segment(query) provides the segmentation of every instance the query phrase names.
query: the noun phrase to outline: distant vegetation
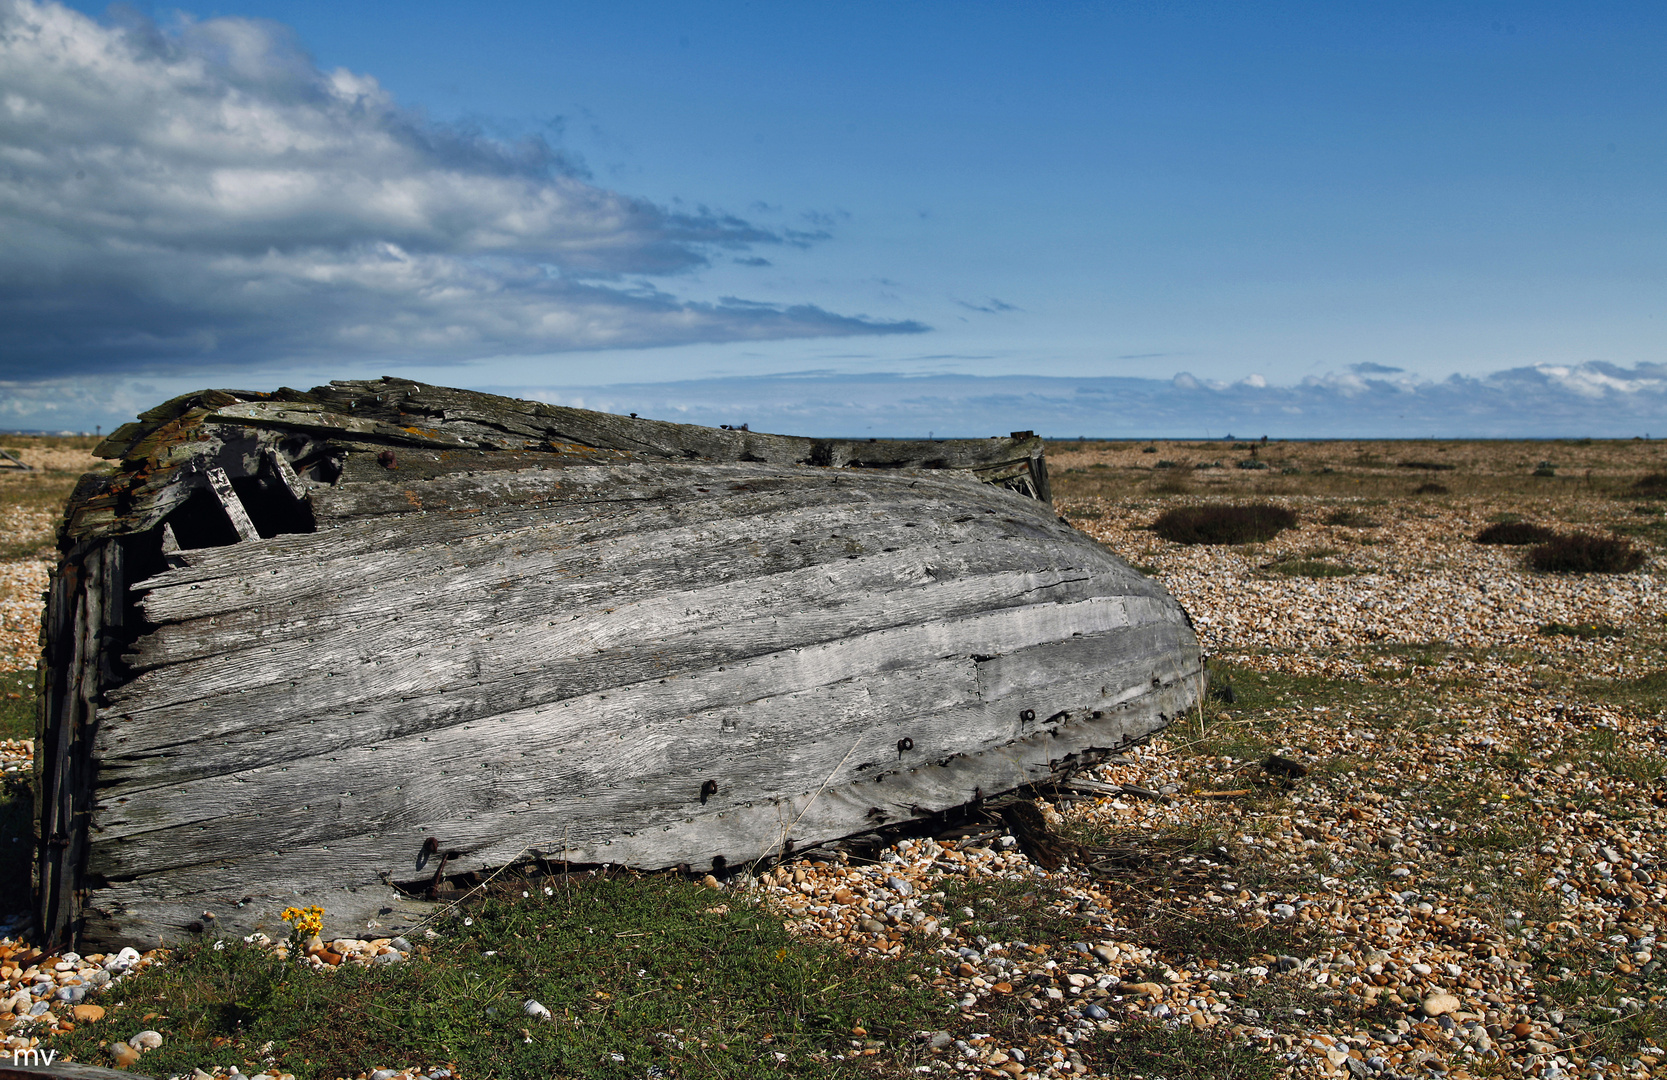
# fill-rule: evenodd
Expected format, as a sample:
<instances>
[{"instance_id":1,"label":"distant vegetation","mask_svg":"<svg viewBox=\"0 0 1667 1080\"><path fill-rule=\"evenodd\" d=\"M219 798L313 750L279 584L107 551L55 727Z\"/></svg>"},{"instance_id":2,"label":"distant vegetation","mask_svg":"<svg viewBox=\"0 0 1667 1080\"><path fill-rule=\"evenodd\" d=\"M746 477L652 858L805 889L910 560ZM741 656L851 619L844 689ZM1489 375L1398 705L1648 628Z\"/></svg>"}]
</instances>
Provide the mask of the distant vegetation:
<instances>
[{"instance_id":1,"label":"distant vegetation","mask_svg":"<svg viewBox=\"0 0 1667 1080\"><path fill-rule=\"evenodd\" d=\"M1523 521L1497 523L1486 527L1476 534L1473 540L1476 544L1489 545L1517 546L1546 543L1558 535L1550 528Z\"/></svg>"},{"instance_id":2,"label":"distant vegetation","mask_svg":"<svg viewBox=\"0 0 1667 1080\"><path fill-rule=\"evenodd\" d=\"M1218 505L1179 507L1165 512L1150 527L1163 539L1182 544L1240 544L1270 540L1286 529L1296 527L1297 516L1288 509L1270 504Z\"/></svg>"},{"instance_id":3,"label":"distant vegetation","mask_svg":"<svg viewBox=\"0 0 1667 1080\"><path fill-rule=\"evenodd\" d=\"M1588 573L1623 573L1638 569L1646 559L1643 552L1626 539L1582 533L1560 535L1530 550L1529 563L1534 569L1549 572Z\"/></svg>"}]
</instances>

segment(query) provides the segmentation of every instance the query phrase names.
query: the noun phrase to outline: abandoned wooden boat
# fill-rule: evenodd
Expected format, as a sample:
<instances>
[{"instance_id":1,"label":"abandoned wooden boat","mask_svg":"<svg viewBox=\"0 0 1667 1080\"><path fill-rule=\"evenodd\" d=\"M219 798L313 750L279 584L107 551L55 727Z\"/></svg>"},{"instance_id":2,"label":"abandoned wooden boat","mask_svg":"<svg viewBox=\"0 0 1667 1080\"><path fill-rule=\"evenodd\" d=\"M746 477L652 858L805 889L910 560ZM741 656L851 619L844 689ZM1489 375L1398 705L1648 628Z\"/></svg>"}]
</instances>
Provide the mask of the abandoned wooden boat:
<instances>
[{"instance_id":1,"label":"abandoned wooden boat","mask_svg":"<svg viewBox=\"0 0 1667 1080\"><path fill-rule=\"evenodd\" d=\"M413 925L430 882L530 859L652 868L734 866L1009 791L1149 735L1198 700L1203 680L1196 637L1169 593L1053 514L1041 441L1032 436L921 442L815 440L615 416L387 379L271 394L208 390L168 402L114 433L99 450L116 464L82 479L71 500L46 613L36 782L38 927L53 943L150 943L206 933L281 932L284 907L322 905L331 934L391 935Z\"/></svg>"}]
</instances>

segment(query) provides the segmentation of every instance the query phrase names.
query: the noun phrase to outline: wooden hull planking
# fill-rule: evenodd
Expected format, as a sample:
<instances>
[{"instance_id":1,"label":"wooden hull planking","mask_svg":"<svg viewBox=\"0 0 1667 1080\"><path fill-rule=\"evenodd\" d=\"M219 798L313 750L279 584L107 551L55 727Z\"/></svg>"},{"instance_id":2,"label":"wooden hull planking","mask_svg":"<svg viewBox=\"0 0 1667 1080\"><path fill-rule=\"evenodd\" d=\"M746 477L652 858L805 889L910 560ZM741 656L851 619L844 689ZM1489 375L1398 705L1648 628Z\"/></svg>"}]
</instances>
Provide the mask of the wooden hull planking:
<instances>
[{"instance_id":1,"label":"wooden hull planking","mask_svg":"<svg viewBox=\"0 0 1667 1080\"><path fill-rule=\"evenodd\" d=\"M351 385L352 410L319 391L278 402L209 400L185 437L124 430L123 468L78 490L48 606L42 727L37 759L38 917L47 934L89 945L282 930L282 908L320 904L334 932L389 936L412 926L428 909L410 899L442 865L449 876L529 860L643 867L734 867L1010 791L1146 737L1197 702L1203 686L1197 642L1185 614L1165 590L1053 515L1039 449L1015 440L962 440L936 467L850 467L852 448L875 457L895 446L803 440L696 429L680 450L658 424L622 437L613 417L586 420L593 443L452 447L461 425L531 404L467 394L470 417L397 423L421 394L455 404L463 392L392 383ZM845 466L806 463L813 452Z\"/></svg>"}]
</instances>

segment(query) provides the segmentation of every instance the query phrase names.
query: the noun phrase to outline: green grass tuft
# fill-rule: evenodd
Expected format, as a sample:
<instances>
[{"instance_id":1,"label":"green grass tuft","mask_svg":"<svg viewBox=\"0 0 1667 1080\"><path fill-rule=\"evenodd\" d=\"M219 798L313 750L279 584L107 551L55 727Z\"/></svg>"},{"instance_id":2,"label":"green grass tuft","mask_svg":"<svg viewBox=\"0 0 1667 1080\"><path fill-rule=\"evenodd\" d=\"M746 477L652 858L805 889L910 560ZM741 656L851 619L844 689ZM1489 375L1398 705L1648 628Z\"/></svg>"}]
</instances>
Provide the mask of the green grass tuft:
<instances>
[{"instance_id":1,"label":"green grass tuft","mask_svg":"<svg viewBox=\"0 0 1667 1080\"><path fill-rule=\"evenodd\" d=\"M1625 630L1603 624L1566 624L1554 622L1539 627L1538 633L1542 636L1567 636L1585 640L1603 639L1625 637Z\"/></svg>"},{"instance_id":2,"label":"green grass tuft","mask_svg":"<svg viewBox=\"0 0 1667 1080\"><path fill-rule=\"evenodd\" d=\"M20 671L0 672L0 738L11 739L34 738L36 731L36 672L33 668Z\"/></svg>"},{"instance_id":3,"label":"green grass tuft","mask_svg":"<svg viewBox=\"0 0 1667 1080\"><path fill-rule=\"evenodd\" d=\"M317 972L237 942L218 950L206 941L184 947L174 959L127 982L104 1021L82 1026L51 1044L85 1062L103 1062L98 1042L158 1023L141 1019L149 1012L166 1017L169 1042L146 1056L147 1073L185 1073L206 1062L244 1065L269 1041L273 1066L307 1080L412 1064L452 1064L466 1077L571 1076L637 1078L651 1074L751 1077L852 1075L852 1063L841 1063L858 1027L887 1048L867 1062L895 1072L915 1063L915 1031L941 1028L955 1020L945 997L925 984L931 972L915 961L848 956L838 948L794 938L770 911L678 878L582 878L543 894L543 879L512 888L446 923L429 956L395 964ZM555 1021L542 1022L522 1014L527 998L549 1007Z\"/></svg>"}]
</instances>

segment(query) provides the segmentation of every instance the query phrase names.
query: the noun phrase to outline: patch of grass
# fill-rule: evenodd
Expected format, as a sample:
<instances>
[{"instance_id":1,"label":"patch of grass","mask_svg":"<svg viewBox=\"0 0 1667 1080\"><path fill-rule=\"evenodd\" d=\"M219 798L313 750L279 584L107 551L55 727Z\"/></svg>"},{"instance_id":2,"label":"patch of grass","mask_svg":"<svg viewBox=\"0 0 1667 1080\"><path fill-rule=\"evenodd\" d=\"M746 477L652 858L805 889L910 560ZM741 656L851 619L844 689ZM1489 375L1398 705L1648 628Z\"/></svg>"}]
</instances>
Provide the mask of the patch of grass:
<instances>
[{"instance_id":1,"label":"patch of grass","mask_svg":"<svg viewBox=\"0 0 1667 1080\"><path fill-rule=\"evenodd\" d=\"M958 877L943 880L944 905L958 924L964 920L960 908L970 908L974 913L962 932L967 936L984 935L992 941L1022 941L1028 944L1057 946L1082 940L1091 933L1090 926L1043 881L1028 879L1013 880L987 878Z\"/></svg>"},{"instance_id":2,"label":"patch of grass","mask_svg":"<svg viewBox=\"0 0 1667 1080\"><path fill-rule=\"evenodd\" d=\"M34 738L36 730L36 672L32 669L0 673L0 739Z\"/></svg>"},{"instance_id":3,"label":"patch of grass","mask_svg":"<svg viewBox=\"0 0 1667 1080\"><path fill-rule=\"evenodd\" d=\"M1558 536L1531 549L1529 553L1529 566L1543 572L1586 573L1625 573L1639 568L1645 561L1645 554L1626 539L1577 532Z\"/></svg>"},{"instance_id":4,"label":"patch of grass","mask_svg":"<svg viewBox=\"0 0 1667 1080\"><path fill-rule=\"evenodd\" d=\"M1556 533L1549 528L1514 518L1509 521L1502 521L1485 527L1472 538L1474 543L1484 545L1520 546L1544 543L1556 537Z\"/></svg>"},{"instance_id":5,"label":"patch of grass","mask_svg":"<svg viewBox=\"0 0 1667 1080\"><path fill-rule=\"evenodd\" d=\"M1536 477L1556 477L1556 468L1554 464L1548 461L1540 461L1530 475Z\"/></svg>"},{"instance_id":6,"label":"patch of grass","mask_svg":"<svg viewBox=\"0 0 1667 1080\"><path fill-rule=\"evenodd\" d=\"M1625 632L1618 628L1602 624L1567 624L1553 622L1539 627L1538 632L1541 636L1566 636L1586 640L1617 638L1625 636Z\"/></svg>"},{"instance_id":7,"label":"patch of grass","mask_svg":"<svg viewBox=\"0 0 1667 1080\"><path fill-rule=\"evenodd\" d=\"M1450 493L1450 489L1441 484L1432 482L1423 484L1413 490L1413 495L1444 495Z\"/></svg>"},{"instance_id":8,"label":"patch of grass","mask_svg":"<svg viewBox=\"0 0 1667 1080\"><path fill-rule=\"evenodd\" d=\"M1458 467L1453 464L1427 461L1398 461L1398 467L1404 469L1431 471L1455 471Z\"/></svg>"},{"instance_id":9,"label":"patch of grass","mask_svg":"<svg viewBox=\"0 0 1667 1080\"><path fill-rule=\"evenodd\" d=\"M1630 487L1630 492L1635 495L1650 497L1667 497L1667 473L1661 473L1657 472L1644 475L1635 481Z\"/></svg>"},{"instance_id":10,"label":"patch of grass","mask_svg":"<svg viewBox=\"0 0 1667 1080\"><path fill-rule=\"evenodd\" d=\"M1641 521L1624 521L1611 526L1611 531L1618 535L1635 536L1660 544L1667 543L1667 520L1653 515Z\"/></svg>"},{"instance_id":11,"label":"patch of grass","mask_svg":"<svg viewBox=\"0 0 1667 1080\"><path fill-rule=\"evenodd\" d=\"M1272 1054L1221 1034L1194 1032L1189 1026L1172 1029L1147 1017L1139 1017L1109 1033L1102 1033L1078 1047L1085 1061L1102 1076L1117 1078L1158 1077L1174 1080L1269 1080L1282 1072Z\"/></svg>"},{"instance_id":12,"label":"patch of grass","mask_svg":"<svg viewBox=\"0 0 1667 1080\"><path fill-rule=\"evenodd\" d=\"M1633 708L1644 713L1657 714L1667 712L1667 671L1656 671L1635 679L1594 682L1587 683L1580 687L1585 695L1595 699Z\"/></svg>"},{"instance_id":13,"label":"patch of grass","mask_svg":"<svg viewBox=\"0 0 1667 1080\"><path fill-rule=\"evenodd\" d=\"M235 942L218 951L207 941L186 946L173 961L128 981L106 1018L53 1041L54 1047L88 1063L105 1060L98 1041L144 1027L166 1026L170 1039L145 1057L146 1072L168 1076L207 1062L245 1065L270 1041L273 1066L307 1080L405 1064L452 1063L464 1076L518 1078L535 1076L640 1077L654 1074L753 1077L850 1075L900 1071L916 1062L912 1032L951 1023L948 1003L926 984L930 971L914 961L856 957L790 936L778 918L737 898L670 877L581 879L547 899L538 886L491 899L446 925L430 956L402 963L316 972ZM859 1026L888 1047L860 1072L837 1060ZM555 1020L541 1023L521 1011L529 997L550 1008ZM141 1020L147 1012L161 1015L167 1024Z\"/></svg>"},{"instance_id":14,"label":"patch of grass","mask_svg":"<svg viewBox=\"0 0 1667 1080\"><path fill-rule=\"evenodd\" d=\"M1270 504L1212 505L1173 508L1163 513L1150 528L1164 539L1180 544L1240 544L1270 540L1286 529L1294 527L1297 521L1296 515L1290 510Z\"/></svg>"},{"instance_id":15,"label":"patch of grass","mask_svg":"<svg viewBox=\"0 0 1667 1080\"><path fill-rule=\"evenodd\" d=\"M1355 528L1377 528L1382 524L1377 520L1352 507L1345 507L1333 511L1324 518L1324 523L1328 525Z\"/></svg>"},{"instance_id":16,"label":"patch of grass","mask_svg":"<svg viewBox=\"0 0 1667 1080\"><path fill-rule=\"evenodd\" d=\"M1592 1015L1594 1022L1581 1033L1582 1050L1590 1057L1603 1056L1613 1058L1626 1058L1646 1046L1660 1046L1667 1038L1667 1005L1653 1004L1641 1009L1624 1009L1617 1018L1605 1012Z\"/></svg>"},{"instance_id":17,"label":"patch of grass","mask_svg":"<svg viewBox=\"0 0 1667 1080\"><path fill-rule=\"evenodd\" d=\"M1269 565L1269 569L1280 574L1310 578L1330 578L1356 575L1359 571L1355 567L1315 559L1297 558L1278 561Z\"/></svg>"},{"instance_id":18,"label":"patch of grass","mask_svg":"<svg viewBox=\"0 0 1667 1080\"><path fill-rule=\"evenodd\" d=\"M1502 820L1491 815L1485 820L1467 822L1465 827L1441 839L1444 844L1454 849L1456 854L1468 852L1509 852L1525 850L1544 836L1544 830L1528 822L1511 819Z\"/></svg>"},{"instance_id":19,"label":"patch of grass","mask_svg":"<svg viewBox=\"0 0 1667 1080\"><path fill-rule=\"evenodd\" d=\"M1243 965L1262 955L1302 954L1311 951L1313 942L1299 933L1292 920L1275 921L1256 913L1239 916L1229 915L1203 908L1189 909L1173 904L1150 905L1142 920L1126 934L1130 941L1159 951L1166 957L1194 958Z\"/></svg>"}]
</instances>

